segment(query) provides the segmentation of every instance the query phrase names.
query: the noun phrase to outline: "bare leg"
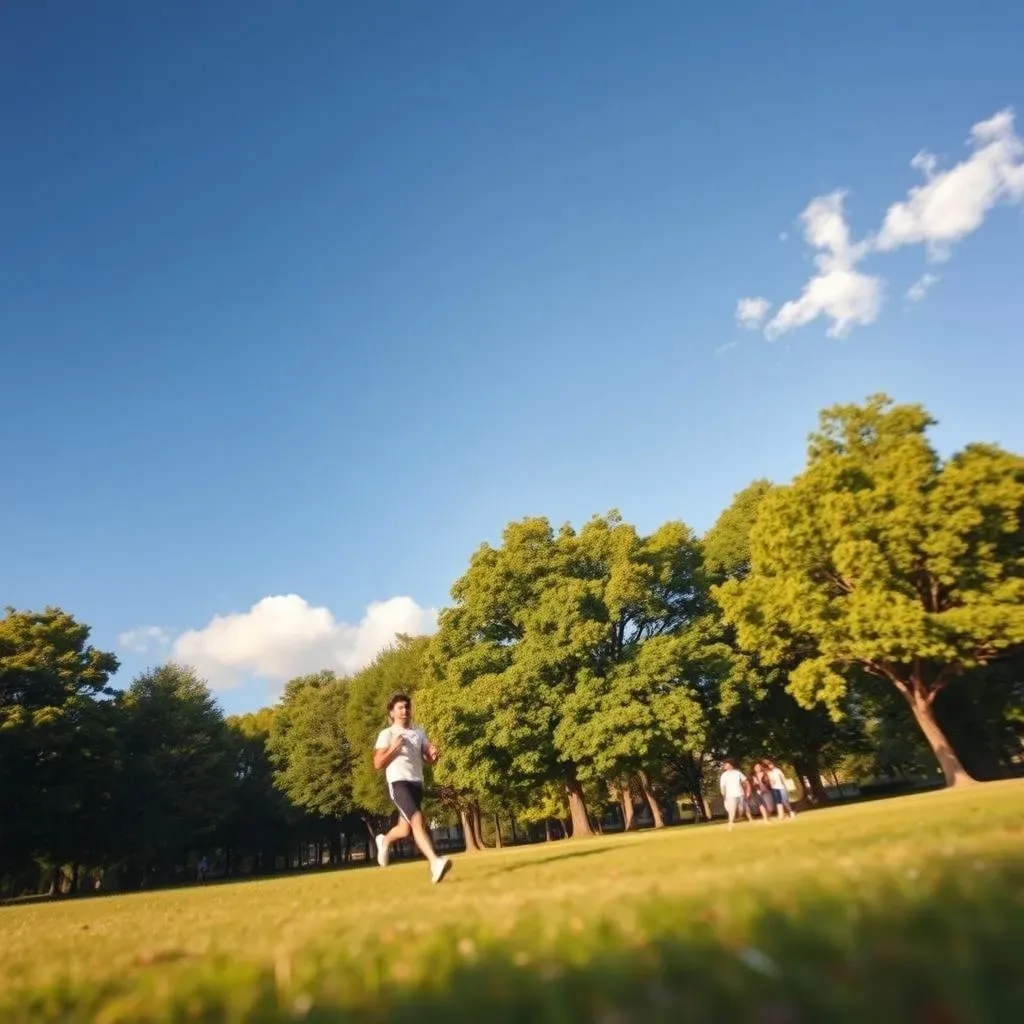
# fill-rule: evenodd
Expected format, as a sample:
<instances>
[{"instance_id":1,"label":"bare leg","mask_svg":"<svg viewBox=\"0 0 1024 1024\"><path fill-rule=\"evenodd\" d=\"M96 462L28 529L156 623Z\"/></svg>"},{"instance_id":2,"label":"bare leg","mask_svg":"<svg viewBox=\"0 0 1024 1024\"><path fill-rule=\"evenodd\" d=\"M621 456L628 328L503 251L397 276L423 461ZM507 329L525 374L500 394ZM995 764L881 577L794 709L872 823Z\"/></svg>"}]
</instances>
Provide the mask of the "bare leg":
<instances>
[{"instance_id":1,"label":"bare leg","mask_svg":"<svg viewBox=\"0 0 1024 1024\"><path fill-rule=\"evenodd\" d=\"M399 815L398 823L385 835L385 840L388 845L410 836L410 823Z\"/></svg>"},{"instance_id":2,"label":"bare leg","mask_svg":"<svg viewBox=\"0 0 1024 1024\"><path fill-rule=\"evenodd\" d=\"M434 850L430 836L424 825L423 817L421 812L416 812L411 818L411 826L414 842L432 866L439 858Z\"/></svg>"}]
</instances>

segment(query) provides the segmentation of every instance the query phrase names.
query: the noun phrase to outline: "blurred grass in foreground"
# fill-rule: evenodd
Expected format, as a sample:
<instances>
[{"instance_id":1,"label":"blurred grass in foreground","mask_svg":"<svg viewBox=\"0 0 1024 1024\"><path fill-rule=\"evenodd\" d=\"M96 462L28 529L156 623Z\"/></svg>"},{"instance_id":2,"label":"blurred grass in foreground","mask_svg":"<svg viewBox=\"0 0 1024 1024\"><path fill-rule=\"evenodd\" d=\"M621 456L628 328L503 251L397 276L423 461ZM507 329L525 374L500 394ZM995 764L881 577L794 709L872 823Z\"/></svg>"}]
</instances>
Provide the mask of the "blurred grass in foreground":
<instances>
[{"instance_id":1,"label":"blurred grass in foreground","mask_svg":"<svg viewBox=\"0 0 1024 1024\"><path fill-rule=\"evenodd\" d=\"M502 1021L753 1021L769 1024L823 1020L940 1023L1024 1020L1024 783L1012 782L810 813L788 824L692 827L459 856L449 881L432 888L423 862L152 893L0 908L0 1020L15 1022L253 1022L361 1020Z\"/></svg>"}]
</instances>

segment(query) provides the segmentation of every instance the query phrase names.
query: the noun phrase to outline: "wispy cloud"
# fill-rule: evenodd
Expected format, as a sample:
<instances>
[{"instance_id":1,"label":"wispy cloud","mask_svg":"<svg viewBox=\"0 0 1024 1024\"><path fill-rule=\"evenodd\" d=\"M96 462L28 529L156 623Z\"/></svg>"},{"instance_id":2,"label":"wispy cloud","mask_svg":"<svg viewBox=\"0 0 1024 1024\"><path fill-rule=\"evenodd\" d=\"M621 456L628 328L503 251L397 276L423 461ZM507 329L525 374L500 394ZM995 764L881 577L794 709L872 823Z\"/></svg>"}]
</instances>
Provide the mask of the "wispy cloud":
<instances>
[{"instance_id":1,"label":"wispy cloud","mask_svg":"<svg viewBox=\"0 0 1024 1024\"><path fill-rule=\"evenodd\" d=\"M953 245L979 228L990 210L1000 203L1017 203L1024 200L1024 142L1014 133L1014 111L1007 109L972 127L968 143L973 151L969 157L945 171L938 170L938 158L926 152L919 153L910 163L925 176L925 184L911 189L906 199L890 205L874 246L883 252L914 244L924 244L931 259L937 261L948 259Z\"/></svg>"},{"instance_id":2,"label":"wispy cloud","mask_svg":"<svg viewBox=\"0 0 1024 1024\"><path fill-rule=\"evenodd\" d=\"M799 296L784 303L764 326L765 335L771 340L823 317L828 323L826 334L839 338L857 326L872 324L878 318L885 293L885 278L860 271L860 264L871 254L887 253L909 245L923 245L931 261L948 260L954 245L979 228L996 205L1024 203L1024 143L1014 130L1014 111L1008 108L973 126L968 139L971 154L948 170L940 170L937 157L921 151L910 164L924 176L925 183L910 189L906 198L890 205L878 230L853 243L844 208L846 193L841 189L812 200L801 215L805 240L815 251L816 272L805 284ZM742 304L756 301L765 315L770 305L767 299L741 299L737 306L737 320L754 330L762 324L765 316L740 318ZM921 300L939 278L926 274L907 291L909 301Z\"/></svg>"},{"instance_id":3,"label":"wispy cloud","mask_svg":"<svg viewBox=\"0 0 1024 1024\"><path fill-rule=\"evenodd\" d=\"M737 303L735 315L737 323L748 329L755 330L761 326L771 307L770 301L762 297L749 297L740 299Z\"/></svg>"},{"instance_id":4,"label":"wispy cloud","mask_svg":"<svg viewBox=\"0 0 1024 1024\"><path fill-rule=\"evenodd\" d=\"M929 290L939 281L939 277L930 273L925 273L906 291L905 296L909 301L917 303L922 301L926 296Z\"/></svg>"},{"instance_id":5,"label":"wispy cloud","mask_svg":"<svg viewBox=\"0 0 1024 1024\"><path fill-rule=\"evenodd\" d=\"M738 347L738 342L732 341L717 346L714 351L717 356L723 356Z\"/></svg>"},{"instance_id":6,"label":"wispy cloud","mask_svg":"<svg viewBox=\"0 0 1024 1024\"><path fill-rule=\"evenodd\" d=\"M799 298L786 302L765 327L766 336L772 339L823 316L831 321L826 334L836 337L847 335L854 325L872 323L877 317L881 301L882 283L880 278L863 274L855 268L866 252L865 243L852 244L844 210L845 192L837 191L812 201L801 215L806 242L819 252L814 261L818 271L805 285Z\"/></svg>"},{"instance_id":7,"label":"wispy cloud","mask_svg":"<svg viewBox=\"0 0 1024 1024\"><path fill-rule=\"evenodd\" d=\"M173 631L167 627L157 626L140 626L121 633L116 637L119 648L136 653L146 653L156 650L166 649L170 644L174 635Z\"/></svg>"}]
</instances>

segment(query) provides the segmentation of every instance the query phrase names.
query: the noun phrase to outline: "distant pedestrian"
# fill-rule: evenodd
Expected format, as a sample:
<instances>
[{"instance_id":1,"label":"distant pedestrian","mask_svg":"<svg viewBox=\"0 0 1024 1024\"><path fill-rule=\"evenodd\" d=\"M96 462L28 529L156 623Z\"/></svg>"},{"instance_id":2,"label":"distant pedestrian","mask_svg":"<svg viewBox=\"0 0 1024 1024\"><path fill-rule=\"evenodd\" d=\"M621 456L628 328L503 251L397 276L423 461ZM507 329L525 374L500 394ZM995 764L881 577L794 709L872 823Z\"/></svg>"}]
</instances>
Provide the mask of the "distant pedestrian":
<instances>
[{"instance_id":1,"label":"distant pedestrian","mask_svg":"<svg viewBox=\"0 0 1024 1024\"><path fill-rule=\"evenodd\" d=\"M747 786L744 774L737 769L733 761L725 759L720 779L720 791L723 798L728 819L728 829L732 831L737 816L743 811L750 820L750 814L747 804Z\"/></svg>"},{"instance_id":2,"label":"distant pedestrian","mask_svg":"<svg viewBox=\"0 0 1024 1024\"><path fill-rule=\"evenodd\" d=\"M768 770L764 762L756 762L752 777L757 790L763 814L767 819L775 815L776 802L768 775Z\"/></svg>"},{"instance_id":3,"label":"distant pedestrian","mask_svg":"<svg viewBox=\"0 0 1024 1024\"><path fill-rule=\"evenodd\" d=\"M206 856L204 855L199 860L197 866L197 883L203 885L207 883L209 871L209 864Z\"/></svg>"},{"instance_id":4,"label":"distant pedestrian","mask_svg":"<svg viewBox=\"0 0 1024 1024\"><path fill-rule=\"evenodd\" d=\"M443 880L452 867L450 858L437 856L425 825L421 809L423 793L423 763L434 765L439 757L438 750L428 739L423 729L411 725L411 700L407 694L395 694L388 703L389 726L378 735L374 751L374 768L384 770L390 796L400 815L398 823L385 835L376 835L377 861L383 867L388 866L391 845L411 834L417 846L427 859L430 866L432 882L436 884Z\"/></svg>"},{"instance_id":5,"label":"distant pedestrian","mask_svg":"<svg viewBox=\"0 0 1024 1024\"><path fill-rule=\"evenodd\" d=\"M783 821L788 813L790 819L796 818L796 813L792 807L785 775L775 762L770 759L766 761L767 775L776 805L779 819Z\"/></svg>"},{"instance_id":6,"label":"distant pedestrian","mask_svg":"<svg viewBox=\"0 0 1024 1024\"><path fill-rule=\"evenodd\" d=\"M747 780L750 796L750 808L755 814L759 814L764 822L768 822L774 809L774 800L771 792L771 788L762 765L757 762L750 773Z\"/></svg>"}]
</instances>

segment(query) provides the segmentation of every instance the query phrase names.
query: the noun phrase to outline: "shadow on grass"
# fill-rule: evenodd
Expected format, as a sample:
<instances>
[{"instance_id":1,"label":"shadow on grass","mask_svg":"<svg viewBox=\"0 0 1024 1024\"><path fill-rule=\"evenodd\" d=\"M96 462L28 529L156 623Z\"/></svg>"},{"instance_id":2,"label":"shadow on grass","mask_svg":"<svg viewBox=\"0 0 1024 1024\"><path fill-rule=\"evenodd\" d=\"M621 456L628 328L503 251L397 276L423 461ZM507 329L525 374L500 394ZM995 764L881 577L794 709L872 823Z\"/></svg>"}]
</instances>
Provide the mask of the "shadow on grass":
<instances>
[{"instance_id":1,"label":"shadow on grass","mask_svg":"<svg viewBox=\"0 0 1024 1024\"><path fill-rule=\"evenodd\" d=\"M663 897L630 907L629 920L583 920L564 907L554 907L542 918L518 919L512 931L449 928L413 942L399 931L370 947L347 950L332 942L270 965L204 958L170 967L139 965L105 987L57 988L0 1001L10 1024L46 1021L168 1024L185 1020L221 1024L273 1024L300 1019L310 1024L374 1021L510 1024L536 1018L549 1024L693 1021L763 1024L993 1024L1024 1019L1024 974L1018 965L1024 944L1024 858L1000 860L951 859L920 871L911 866L877 880L866 870L825 887L812 877L793 885L715 895L715 899Z\"/></svg>"},{"instance_id":2,"label":"shadow on grass","mask_svg":"<svg viewBox=\"0 0 1024 1024\"><path fill-rule=\"evenodd\" d=\"M505 862L498 868L484 872L475 876L477 878L488 878L500 875L504 875L526 869L531 869L549 864L562 862L614 852L621 850L624 844L619 843L615 845L596 848L582 849L541 858L533 858L509 864Z\"/></svg>"}]
</instances>

